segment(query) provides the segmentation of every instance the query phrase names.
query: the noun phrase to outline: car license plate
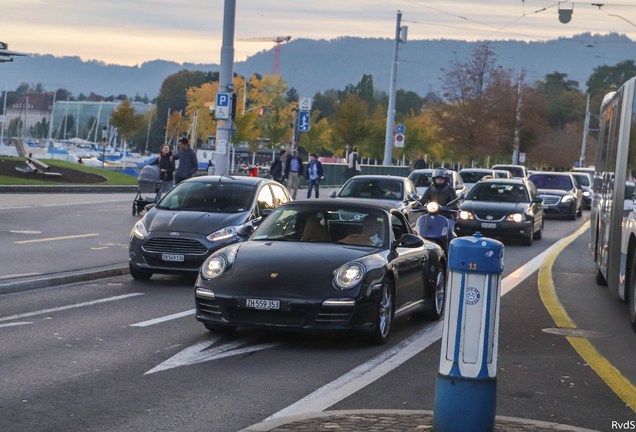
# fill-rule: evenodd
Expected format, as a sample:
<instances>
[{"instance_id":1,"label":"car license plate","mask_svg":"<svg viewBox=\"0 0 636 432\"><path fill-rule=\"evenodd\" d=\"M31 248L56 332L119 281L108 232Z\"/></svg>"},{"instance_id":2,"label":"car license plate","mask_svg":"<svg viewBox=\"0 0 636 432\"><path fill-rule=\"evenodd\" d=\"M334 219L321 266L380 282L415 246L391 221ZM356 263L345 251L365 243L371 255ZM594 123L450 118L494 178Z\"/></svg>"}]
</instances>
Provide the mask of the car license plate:
<instances>
[{"instance_id":1,"label":"car license plate","mask_svg":"<svg viewBox=\"0 0 636 432\"><path fill-rule=\"evenodd\" d=\"M162 254L162 260L164 261L177 262L183 262L186 260L185 259L184 255L166 254Z\"/></svg>"},{"instance_id":2,"label":"car license plate","mask_svg":"<svg viewBox=\"0 0 636 432\"><path fill-rule=\"evenodd\" d=\"M280 301L276 300L272 300L250 299L246 299L246 307L265 310L280 309Z\"/></svg>"},{"instance_id":3,"label":"car license plate","mask_svg":"<svg viewBox=\"0 0 636 432\"><path fill-rule=\"evenodd\" d=\"M483 228L497 228L497 224L495 223L482 223L481 226Z\"/></svg>"}]
</instances>

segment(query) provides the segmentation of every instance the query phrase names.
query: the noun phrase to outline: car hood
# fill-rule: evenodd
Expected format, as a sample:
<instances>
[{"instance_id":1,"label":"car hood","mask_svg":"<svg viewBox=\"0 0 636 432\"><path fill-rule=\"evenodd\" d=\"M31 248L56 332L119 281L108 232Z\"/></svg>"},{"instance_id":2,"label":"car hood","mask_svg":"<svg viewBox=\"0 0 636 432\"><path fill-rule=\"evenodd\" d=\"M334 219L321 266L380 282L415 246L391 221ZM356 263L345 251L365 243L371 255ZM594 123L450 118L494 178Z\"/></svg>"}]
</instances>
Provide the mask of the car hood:
<instances>
[{"instance_id":1,"label":"car hood","mask_svg":"<svg viewBox=\"0 0 636 432\"><path fill-rule=\"evenodd\" d=\"M232 272L232 285L241 292L245 290L253 294L264 293L269 293L282 295L288 298L299 298L327 293L343 295L342 290L335 289L332 282L335 270L348 262L376 253L378 249L337 244L296 242L256 241L249 241L240 245L235 256Z\"/></svg>"},{"instance_id":2,"label":"car hood","mask_svg":"<svg viewBox=\"0 0 636 432\"><path fill-rule=\"evenodd\" d=\"M493 214L516 213L524 213L528 208L531 203L494 202L465 200L461 206L461 210L484 213L485 212L492 212Z\"/></svg>"},{"instance_id":3,"label":"car hood","mask_svg":"<svg viewBox=\"0 0 636 432\"><path fill-rule=\"evenodd\" d=\"M145 224L148 232L157 231L165 231L187 233L209 234L219 229L230 226L239 225L245 223L249 213L248 212L234 213L214 213L187 211L173 211L157 209L152 209L144 219Z\"/></svg>"}]
</instances>

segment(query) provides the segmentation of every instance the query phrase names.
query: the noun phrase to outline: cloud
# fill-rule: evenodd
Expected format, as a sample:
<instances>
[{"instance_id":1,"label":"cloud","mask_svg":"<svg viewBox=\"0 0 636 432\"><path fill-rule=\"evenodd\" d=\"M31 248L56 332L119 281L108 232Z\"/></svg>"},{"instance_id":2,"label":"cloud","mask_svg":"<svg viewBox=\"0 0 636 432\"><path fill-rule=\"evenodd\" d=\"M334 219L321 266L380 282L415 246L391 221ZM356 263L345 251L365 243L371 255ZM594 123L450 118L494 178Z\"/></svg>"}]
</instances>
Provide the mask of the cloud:
<instances>
[{"instance_id":1,"label":"cloud","mask_svg":"<svg viewBox=\"0 0 636 432\"><path fill-rule=\"evenodd\" d=\"M341 36L393 38L395 31L395 13L400 8L409 28L409 39L447 39L479 40L485 38L532 40L544 40L588 31L601 33L622 32L636 40L636 28L620 19L611 17L587 4L575 4L572 22L566 25L558 23L556 6L536 12L555 3L541 0L514 2L507 0L444 1L440 0L310 0L295 2L288 0L237 0L236 37L246 38L290 35L294 38L330 39ZM27 52L74 56L114 63L132 65L155 59L163 59L181 62L219 63L224 1L215 0L21 0L3 8L1 4L11 0L0 0L0 6L5 13L0 18L3 39L14 49ZM238 42L236 46L236 59L240 60L261 50L271 48L274 44ZM612 0L617 5L603 8L636 22L636 8L630 6L631 0Z\"/></svg>"}]
</instances>

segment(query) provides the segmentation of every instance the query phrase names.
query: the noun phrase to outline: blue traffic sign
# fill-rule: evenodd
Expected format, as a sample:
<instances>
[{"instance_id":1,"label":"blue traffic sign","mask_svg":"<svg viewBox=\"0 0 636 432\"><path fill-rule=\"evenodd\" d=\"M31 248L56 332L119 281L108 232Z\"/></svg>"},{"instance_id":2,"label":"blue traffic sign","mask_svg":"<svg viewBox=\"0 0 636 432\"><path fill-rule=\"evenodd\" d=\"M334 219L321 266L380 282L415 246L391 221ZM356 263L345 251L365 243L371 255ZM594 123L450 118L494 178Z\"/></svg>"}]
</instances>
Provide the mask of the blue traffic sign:
<instances>
[{"instance_id":1,"label":"blue traffic sign","mask_svg":"<svg viewBox=\"0 0 636 432\"><path fill-rule=\"evenodd\" d=\"M229 93L217 93L217 99L216 106L219 107L225 107L229 106L229 103L230 97Z\"/></svg>"},{"instance_id":2,"label":"blue traffic sign","mask_svg":"<svg viewBox=\"0 0 636 432\"><path fill-rule=\"evenodd\" d=\"M231 95L228 93L217 93L216 103L215 114L216 119L223 120L229 120L231 115L230 108L230 101Z\"/></svg>"},{"instance_id":3,"label":"blue traffic sign","mask_svg":"<svg viewBox=\"0 0 636 432\"><path fill-rule=\"evenodd\" d=\"M405 126L402 124L398 124L396 127L396 133L400 134L404 134L405 132Z\"/></svg>"},{"instance_id":4,"label":"blue traffic sign","mask_svg":"<svg viewBox=\"0 0 636 432\"><path fill-rule=\"evenodd\" d=\"M310 112L305 111L301 111L300 114L299 119L298 130L302 132L306 132L310 130Z\"/></svg>"}]
</instances>

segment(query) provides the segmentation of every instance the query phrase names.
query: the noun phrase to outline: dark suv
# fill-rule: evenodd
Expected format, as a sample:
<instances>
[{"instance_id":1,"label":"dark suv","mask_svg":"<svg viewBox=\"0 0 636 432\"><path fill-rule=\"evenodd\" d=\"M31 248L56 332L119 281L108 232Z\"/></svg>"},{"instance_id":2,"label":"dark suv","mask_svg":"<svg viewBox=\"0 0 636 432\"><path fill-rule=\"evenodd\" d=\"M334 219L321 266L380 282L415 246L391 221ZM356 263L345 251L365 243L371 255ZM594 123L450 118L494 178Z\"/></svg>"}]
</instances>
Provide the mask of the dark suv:
<instances>
[{"instance_id":1,"label":"dark suv","mask_svg":"<svg viewBox=\"0 0 636 432\"><path fill-rule=\"evenodd\" d=\"M562 217L573 220L582 215L582 191L581 186L577 184L571 173L547 172L535 172L530 176L530 180L534 183L543 199L544 210L546 216Z\"/></svg>"}]
</instances>

